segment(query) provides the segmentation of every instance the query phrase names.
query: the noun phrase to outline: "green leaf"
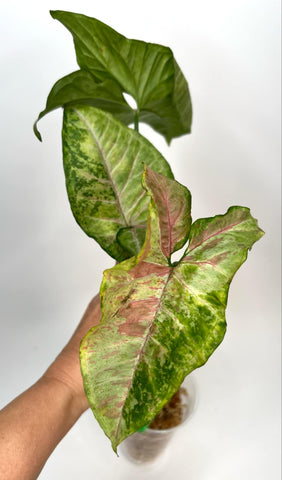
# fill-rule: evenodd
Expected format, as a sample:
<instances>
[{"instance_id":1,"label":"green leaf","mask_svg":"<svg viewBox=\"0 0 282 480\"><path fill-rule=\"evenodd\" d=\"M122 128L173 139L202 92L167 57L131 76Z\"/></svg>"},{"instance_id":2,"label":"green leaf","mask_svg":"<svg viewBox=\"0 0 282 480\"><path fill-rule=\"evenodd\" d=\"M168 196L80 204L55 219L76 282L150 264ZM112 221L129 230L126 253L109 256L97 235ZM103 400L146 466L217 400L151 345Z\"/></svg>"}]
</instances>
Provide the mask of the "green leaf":
<instances>
[{"instance_id":1,"label":"green leaf","mask_svg":"<svg viewBox=\"0 0 282 480\"><path fill-rule=\"evenodd\" d=\"M72 33L75 47L78 64L83 71L87 71L92 75L93 83L103 83L107 80L114 82L116 91L126 92L134 98L138 107L139 120L147 123L164 136L168 143L174 138L190 132L191 128L192 114L191 100L187 82L175 60L172 51L167 47L136 40L130 40L96 19L79 14L61 11L50 11L52 17L58 20ZM118 118L128 124L132 122L133 110ZM107 102L106 109L116 116L118 99L113 95L114 104L112 110ZM96 97L96 90L91 86L89 91L93 90L93 96ZM76 100L80 100L79 93L75 93ZM122 99L120 104L124 109L124 103ZM56 103L64 104L62 100ZM97 97L101 98L98 90ZM101 104L100 108L104 108Z\"/></svg>"},{"instance_id":2,"label":"green leaf","mask_svg":"<svg viewBox=\"0 0 282 480\"><path fill-rule=\"evenodd\" d=\"M48 113L57 108L70 105L90 105L110 112L114 114L116 118L126 124L131 124L134 120L134 114L132 110L124 99L122 91L117 83L113 80L107 79L103 82L97 82L91 73L82 70L78 70L68 75L57 81L51 90L48 96L45 109L39 115L34 125L34 131L38 139L41 140L41 135L37 128L37 124L40 119Z\"/></svg>"},{"instance_id":3,"label":"green leaf","mask_svg":"<svg viewBox=\"0 0 282 480\"><path fill-rule=\"evenodd\" d=\"M120 245L122 247L129 253L129 257L136 255L140 250L145 241L146 227L145 225L139 227L135 226L136 227L129 227L120 229L117 234L117 241Z\"/></svg>"},{"instance_id":4,"label":"green leaf","mask_svg":"<svg viewBox=\"0 0 282 480\"><path fill-rule=\"evenodd\" d=\"M142 186L142 176L145 163L159 172L171 177L173 176L169 165L159 152L143 137L136 132L126 127L111 115L99 109L87 106L67 107L64 112L63 131L63 150L64 166L68 196L75 219L87 235L93 238L114 258L119 261L137 254L143 245L148 214L148 208L149 200Z\"/></svg>"},{"instance_id":5,"label":"green leaf","mask_svg":"<svg viewBox=\"0 0 282 480\"><path fill-rule=\"evenodd\" d=\"M190 232L190 244L183 258L177 266L171 267L167 256L167 246L167 220L162 208L162 199L159 193L159 177L147 168L144 179L144 183L151 198L145 244L138 256L129 259L105 271L101 289L101 305L103 314L100 324L89 331L81 343L80 356L85 389L91 407L102 428L111 441L114 451L122 440L150 422L176 391L187 374L204 364L223 339L226 330L225 313L229 284L235 272L246 258L248 250L263 234L247 208L232 206L225 215L199 220L192 225ZM181 212L180 216L190 218L190 209L187 201L185 212L181 210L181 198L178 183L163 177L162 184L168 192L167 215L173 216L173 212ZM170 222L175 236L169 251L180 241L181 230L177 222ZM173 184L176 188L173 197Z\"/></svg>"}]
</instances>

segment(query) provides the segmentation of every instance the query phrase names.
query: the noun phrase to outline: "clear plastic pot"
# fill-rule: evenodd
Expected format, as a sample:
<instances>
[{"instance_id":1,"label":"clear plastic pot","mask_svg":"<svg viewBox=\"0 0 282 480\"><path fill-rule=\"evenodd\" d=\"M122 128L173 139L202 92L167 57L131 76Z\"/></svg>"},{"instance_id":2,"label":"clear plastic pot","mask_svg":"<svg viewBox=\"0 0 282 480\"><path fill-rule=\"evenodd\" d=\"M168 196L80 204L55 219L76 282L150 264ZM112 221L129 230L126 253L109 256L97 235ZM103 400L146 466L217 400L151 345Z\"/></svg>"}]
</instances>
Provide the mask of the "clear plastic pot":
<instances>
[{"instance_id":1,"label":"clear plastic pot","mask_svg":"<svg viewBox=\"0 0 282 480\"><path fill-rule=\"evenodd\" d=\"M169 441L176 432L190 419L195 408L196 400L196 389L195 382L191 375L187 376L182 385L180 391L182 410L182 419L180 424L175 427L159 430L148 428L144 431L135 433L123 441L118 451L129 460L134 463L141 464L148 464L154 462L164 452Z\"/></svg>"}]
</instances>

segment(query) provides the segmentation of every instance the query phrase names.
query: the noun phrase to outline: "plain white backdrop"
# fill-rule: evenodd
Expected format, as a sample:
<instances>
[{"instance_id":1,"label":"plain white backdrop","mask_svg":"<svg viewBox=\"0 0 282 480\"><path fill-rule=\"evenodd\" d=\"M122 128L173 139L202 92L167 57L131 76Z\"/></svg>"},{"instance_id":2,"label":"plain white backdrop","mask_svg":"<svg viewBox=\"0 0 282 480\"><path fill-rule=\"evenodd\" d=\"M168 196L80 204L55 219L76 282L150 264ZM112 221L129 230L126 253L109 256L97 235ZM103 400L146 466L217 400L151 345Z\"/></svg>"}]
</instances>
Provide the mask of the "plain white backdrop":
<instances>
[{"instance_id":1,"label":"plain white backdrop","mask_svg":"<svg viewBox=\"0 0 282 480\"><path fill-rule=\"evenodd\" d=\"M36 381L69 338L90 298L98 291L103 270L113 265L113 261L76 224L70 211L64 185L60 135L62 110L52 113L38 124L44 140L42 144L33 136L32 125L39 111L43 109L49 90L57 79L77 68L71 36L63 26L50 18L49 9L68 10L96 17L130 38L140 39L170 46L189 83L194 111L192 134L175 140L168 148L162 138L147 128L141 129L170 162L176 178L191 190L193 198L193 219L224 213L230 205L248 205L266 234L253 248L247 261L237 274L231 286L227 314L228 329L224 341L205 366L195 372L199 398L197 410L190 423L172 442L170 450L162 465L154 469L142 470L115 456L108 440L89 411L84 415L57 448L40 475L40 480L92 480L169 479L190 480L278 480L280 476L280 133L280 3L276 0L175 0L171 2L145 0L141 2L104 0L103 2L62 0L52 1L11 0L2 5L0 18L1 54L1 245L0 407Z\"/></svg>"}]
</instances>

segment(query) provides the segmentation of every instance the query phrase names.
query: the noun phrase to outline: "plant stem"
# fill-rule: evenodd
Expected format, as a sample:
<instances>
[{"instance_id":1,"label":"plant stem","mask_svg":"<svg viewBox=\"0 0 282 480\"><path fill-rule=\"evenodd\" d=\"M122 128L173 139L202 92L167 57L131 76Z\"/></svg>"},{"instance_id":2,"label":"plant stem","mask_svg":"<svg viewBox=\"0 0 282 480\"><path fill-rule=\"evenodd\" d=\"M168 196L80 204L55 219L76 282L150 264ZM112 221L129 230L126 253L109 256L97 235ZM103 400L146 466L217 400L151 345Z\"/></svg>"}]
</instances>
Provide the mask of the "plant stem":
<instances>
[{"instance_id":1,"label":"plant stem","mask_svg":"<svg viewBox=\"0 0 282 480\"><path fill-rule=\"evenodd\" d=\"M135 111L134 122L134 130L137 132L139 132L139 111L137 110Z\"/></svg>"}]
</instances>

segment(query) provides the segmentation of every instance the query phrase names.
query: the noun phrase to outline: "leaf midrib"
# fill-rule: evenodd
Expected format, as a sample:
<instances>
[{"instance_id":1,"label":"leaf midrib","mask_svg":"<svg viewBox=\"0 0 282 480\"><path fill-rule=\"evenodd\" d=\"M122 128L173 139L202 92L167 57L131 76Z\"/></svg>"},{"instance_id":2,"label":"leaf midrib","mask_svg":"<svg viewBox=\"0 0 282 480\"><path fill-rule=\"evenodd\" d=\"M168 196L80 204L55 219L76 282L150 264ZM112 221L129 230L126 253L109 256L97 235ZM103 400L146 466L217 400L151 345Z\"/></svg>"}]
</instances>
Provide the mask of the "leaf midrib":
<instances>
[{"instance_id":1,"label":"leaf midrib","mask_svg":"<svg viewBox=\"0 0 282 480\"><path fill-rule=\"evenodd\" d=\"M240 221L235 223L234 223L225 227L214 233L206 237L202 242L198 243L190 249L190 243L184 258L183 256L182 260L185 260L186 255L190 254L193 251L199 247L203 247L211 238L216 237L221 234L230 230L234 227L235 227L245 222Z\"/></svg>"},{"instance_id":2,"label":"leaf midrib","mask_svg":"<svg viewBox=\"0 0 282 480\"><path fill-rule=\"evenodd\" d=\"M126 227L130 227L127 221L121 204L119 198L117 190L110 170L107 164L107 162L100 144L91 126L87 120L78 110L74 108L74 110L78 116L84 123L89 133L93 139L96 144L104 167L106 171L112 187L120 213L123 219L124 223Z\"/></svg>"},{"instance_id":3,"label":"leaf midrib","mask_svg":"<svg viewBox=\"0 0 282 480\"><path fill-rule=\"evenodd\" d=\"M101 146L91 126L86 118L75 108L73 108L76 113L81 120L85 125L89 133L93 139L96 144L103 164L106 171L114 193L116 199L117 205L126 228L133 226L129 224L120 200L118 191L117 191L112 173L109 168ZM140 245L139 244L136 231L133 227L132 231L133 235L136 245ZM134 160L135 161L138 155L137 155ZM128 178L126 182L128 184Z\"/></svg>"},{"instance_id":4,"label":"leaf midrib","mask_svg":"<svg viewBox=\"0 0 282 480\"><path fill-rule=\"evenodd\" d=\"M150 336L152 328L153 328L155 319L158 314L161 305L161 301L165 292L167 286L169 282L174 269L172 266L171 269L164 284L159 300L158 306L154 315L150 326L148 330L148 332L144 340L142 348L141 348L134 366L131 378L131 380L128 386L126 397L125 397L119 420L116 431L116 442L117 440L121 421L123 417L123 412L127 397L128 392L129 392L132 385L136 370L138 366L139 362L140 359L142 355L148 339ZM135 281L132 287L132 290L134 290L134 287Z\"/></svg>"}]
</instances>

